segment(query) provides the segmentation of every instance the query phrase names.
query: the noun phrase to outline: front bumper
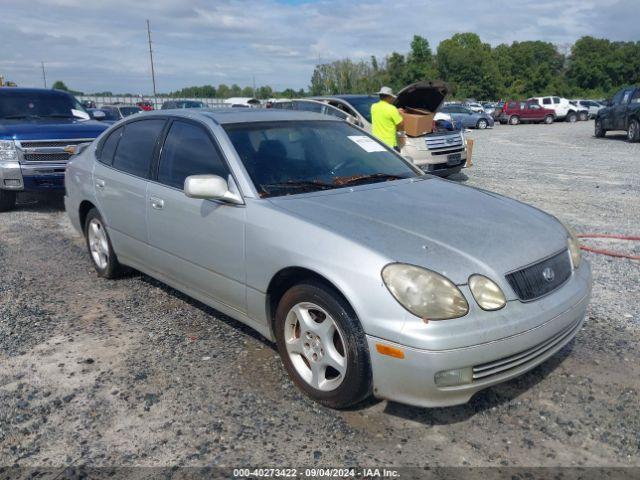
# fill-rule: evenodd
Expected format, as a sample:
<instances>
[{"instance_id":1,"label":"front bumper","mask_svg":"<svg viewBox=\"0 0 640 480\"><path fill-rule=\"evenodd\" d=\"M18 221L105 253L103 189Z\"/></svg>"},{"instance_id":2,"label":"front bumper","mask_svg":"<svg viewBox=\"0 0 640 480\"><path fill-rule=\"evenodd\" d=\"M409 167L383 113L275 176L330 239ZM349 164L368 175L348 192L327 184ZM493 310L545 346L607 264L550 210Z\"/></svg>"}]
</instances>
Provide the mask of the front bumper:
<instances>
[{"instance_id":1,"label":"front bumper","mask_svg":"<svg viewBox=\"0 0 640 480\"><path fill-rule=\"evenodd\" d=\"M590 281L570 306L560 313L551 316L530 329L493 341L473 345L474 339L468 339L471 346L437 350L429 350L410 347L367 335L373 373L374 396L407 404L424 407L441 407L467 403L477 391L518 376L547 360L573 339L583 323L591 291ZM451 387L441 387L435 384L435 373L449 370L472 368L474 378L470 383ZM397 348L404 352L404 358L400 359L378 353L377 343ZM548 310L541 308L538 315L548 315Z\"/></svg>"},{"instance_id":2,"label":"front bumper","mask_svg":"<svg viewBox=\"0 0 640 480\"><path fill-rule=\"evenodd\" d=\"M0 189L19 191L40 191L59 190L64 189L64 179L66 164L41 164L37 165L25 164L21 164L17 162L5 163L0 166Z\"/></svg>"}]
</instances>

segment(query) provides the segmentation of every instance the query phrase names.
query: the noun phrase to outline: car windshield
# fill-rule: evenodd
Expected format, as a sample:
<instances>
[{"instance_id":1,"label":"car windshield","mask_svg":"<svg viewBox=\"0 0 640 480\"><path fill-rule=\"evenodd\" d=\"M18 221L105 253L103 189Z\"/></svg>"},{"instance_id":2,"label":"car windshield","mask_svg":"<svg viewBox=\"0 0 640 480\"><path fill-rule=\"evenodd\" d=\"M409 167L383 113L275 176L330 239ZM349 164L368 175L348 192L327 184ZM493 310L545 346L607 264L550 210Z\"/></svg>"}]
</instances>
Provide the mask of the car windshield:
<instances>
[{"instance_id":1,"label":"car windshield","mask_svg":"<svg viewBox=\"0 0 640 480\"><path fill-rule=\"evenodd\" d=\"M379 98L374 96L365 96L361 97L352 97L345 100L354 108L371 124L371 106L379 100Z\"/></svg>"},{"instance_id":2,"label":"car windshield","mask_svg":"<svg viewBox=\"0 0 640 480\"><path fill-rule=\"evenodd\" d=\"M126 117L136 113L138 113L142 110L138 107L120 107L120 112L124 118L125 117Z\"/></svg>"},{"instance_id":3,"label":"car windshield","mask_svg":"<svg viewBox=\"0 0 640 480\"><path fill-rule=\"evenodd\" d=\"M336 121L290 121L235 124L226 126L225 129L261 197L271 197L344 187L414 177L421 175L410 164L376 140L347 123Z\"/></svg>"},{"instance_id":4,"label":"car windshield","mask_svg":"<svg viewBox=\"0 0 640 480\"><path fill-rule=\"evenodd\" d=\"M36 118L73 118L79 115L74 115L74 111L84 113L89 117L86 111L78 101L70 95L59 93L52 91L27 92L5 91L0 93L0 118L9 119Z\"/></svg>"},{"instance_id":5,"label":"car windshield","mask_svg":"<svg viewBox=\"0 0 640 480\"><path fill-rule=\"evenodd\" d=\"M108 121L114 120L118 120L119 118L118 114L117 114L115 109L107 108L103 108L98 110L101 110L105 115L104 120L110 120Z\"/></svg>"}]
</instances>

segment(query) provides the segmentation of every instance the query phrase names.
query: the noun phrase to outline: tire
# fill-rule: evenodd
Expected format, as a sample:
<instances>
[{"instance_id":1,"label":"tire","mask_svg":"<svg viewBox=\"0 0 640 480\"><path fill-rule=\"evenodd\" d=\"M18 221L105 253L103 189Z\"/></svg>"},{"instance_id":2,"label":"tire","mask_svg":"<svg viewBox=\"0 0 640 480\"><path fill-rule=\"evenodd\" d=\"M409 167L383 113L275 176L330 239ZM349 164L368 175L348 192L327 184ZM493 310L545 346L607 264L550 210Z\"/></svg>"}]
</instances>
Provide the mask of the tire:
<instances>
[{"instance_id":1,"label":"tire","mask_svg":"<svg viewBox=\"0 0 640 480\"><path fill-rule=\"evenodd\" d=\"M276 311L275 324L275 333L278 350L287 373L297 387L314 400L328 407L339 409L348 407L365 399L371 392L371 364L366 338L359 321L346 300L335 290L319 282L309 281L294 286L287 291L280 300Z\"/></svg>"},{"instance_id":2,"label":"tire","mask_svg":"<svg viewBox=\"0 0 640 480\"><path fill-rule=\"evenodd\" d=\"M476 124L476 128L479 129L485 129L488 127L488 123L487 120L483 119L479 119Z\"/></svg>"},{"instance_id":3,"label":"tire","mask_svg":"<svg viewBox=\"0 0 640 480\"><path fill-rule=\"evenodd\" d=\"M13 209L15 207L17 195L15 191L11 191L5 190L0 189L0 212L8 211Z\"/></svg>"},{"instance_id":4,"label":"tire","mask_svg":"<svg viewBox=\"0 0 640 480\"><path fill-rule=\"evenodd\" d=\"M640 122L636 119L631 119L628 128L627 133L627 137L628 141L634 143L640 141Z\"/></svg>"},{"instance_id":5,"label":"tire","mask_svg":"<svg viewBox=\"0 0 640 480\"><path fill-rule=\"evenodd\" d=\"M113 248L104 222L97 209L93 208L87 214L84 227L84 232L87 248L91 259L98 276L109 279L118 278L123 272L123 267L119 262Z\"/></svg>"},{"instance_id":6,"label":"tire","mask_svg":"<svg viewBox=\"0 0 640 480\"><path fill-rule=\"evenodd\" d=\"M543 121L546 124L552 124L554 121L554 117L551 115L546 115Z\"/></svg>"},{"instance_id":7,"label":"tire","mask_svg":"<svg viewBox=\"0 0 640 480\"><path fill-rule=\"evenodd\" d=\"M577 116L575 112L569 112L565 118L565 121L571 123L575 123L577 120Z\"/></svg>"},{"instance_id":8,"label":"tire","mask_svg":"<svg viewBox=\"0 0 640 480\"><path fill-rule=\"evenodd\" d=\"M520 118L516 115L514 115L509 118L509 124L512 125L518 125L520 122Z\"/></svg>"},{"instance_id":9,"label":"tire","mask_svg":"<svg viewBox=\"0 0 640 480\"><path fill-rule=\"evenodd\" d=\"M601 119L596 118L594 125L594 133L595 137L600 138L604 137L606 135L606 131L603 127Z\"/></svg>"},{"instance_id":10,"label":"tire","mask_svg":"<svg viewBox=\"0 0 640 480\"><path fill-rule=\"evenodd\" d=\"M587 121L589 118L589 114L586 112L580 112L579 115L579 120L582 121Z\"/></svg>"}]
</instances>

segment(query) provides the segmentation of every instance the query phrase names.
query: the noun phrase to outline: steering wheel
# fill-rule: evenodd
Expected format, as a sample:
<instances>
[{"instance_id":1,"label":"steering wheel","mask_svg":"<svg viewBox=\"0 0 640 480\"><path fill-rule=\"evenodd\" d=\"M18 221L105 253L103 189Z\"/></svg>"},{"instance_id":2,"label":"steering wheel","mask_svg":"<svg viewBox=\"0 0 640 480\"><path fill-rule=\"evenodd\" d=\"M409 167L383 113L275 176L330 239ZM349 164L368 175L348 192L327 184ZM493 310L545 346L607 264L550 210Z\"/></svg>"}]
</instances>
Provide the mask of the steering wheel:
<instances>
[{"instance_id":1,"label":"steering wheel","mask_svg":"<svg viewBox=\"0 0 640 480\"><path fill-rule=\"evenodd\" d=\"M359 163L358 159L354 157L350 157L339 163L335 166L333 168L330 172L331 176L340 176L339 173L340 171L345 169L349 167L349 166L353 166L357 163Z\"/></svg>"}]
</instances>

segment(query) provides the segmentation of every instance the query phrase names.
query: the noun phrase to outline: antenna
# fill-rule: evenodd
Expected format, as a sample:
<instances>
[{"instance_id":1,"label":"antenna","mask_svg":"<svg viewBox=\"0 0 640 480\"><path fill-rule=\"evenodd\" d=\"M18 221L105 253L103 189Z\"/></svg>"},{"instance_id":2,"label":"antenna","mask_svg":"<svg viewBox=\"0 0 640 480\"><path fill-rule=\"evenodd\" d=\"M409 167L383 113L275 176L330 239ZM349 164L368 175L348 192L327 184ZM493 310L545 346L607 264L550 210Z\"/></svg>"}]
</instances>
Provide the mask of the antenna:
<instances>
[{"instance_id":1,"label":"antenna","mask_svg":"<svg viewBox=\"0 0 640 480\"><path fill-rule=\"evenodd\" d=\"M47 88L47 84L46 77L44 61L41 61L41 65L43 78L44 86L45 90Z\"/></svg>"},{"instance_id":2,"label":"antenna","mask_svg":"<svg viewBox=\"0 0 640 480\"><path fill-rule=\"evenodd\" d=\"M149 20L148 19L146 20L147 26L148 39L151 69L152 78L153 86L153 94L155 98L156 96L156 86L155 75L153 59L153 54L151 45L152 43L151 39L150 26Z\"/></svg>"}]
</instances>

